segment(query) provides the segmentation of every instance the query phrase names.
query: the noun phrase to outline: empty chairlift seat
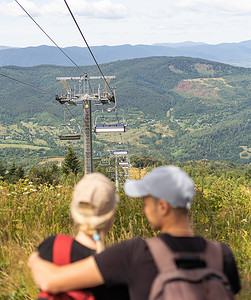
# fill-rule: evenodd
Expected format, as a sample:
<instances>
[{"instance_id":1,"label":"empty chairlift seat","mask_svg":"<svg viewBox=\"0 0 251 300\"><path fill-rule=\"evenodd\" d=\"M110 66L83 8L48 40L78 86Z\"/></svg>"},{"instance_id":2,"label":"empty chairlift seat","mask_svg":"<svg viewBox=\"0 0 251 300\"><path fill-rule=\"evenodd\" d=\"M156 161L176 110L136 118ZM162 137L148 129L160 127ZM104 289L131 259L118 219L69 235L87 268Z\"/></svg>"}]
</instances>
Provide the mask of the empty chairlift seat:
<instances>
[{"instance_id":1,"label":"empty chairlift seat","mask_svg":"<svg viewBox=\"0 0 251 300\"><path fill-rule=\"evenodd\" d=\"M113 151L113 155L118 156L126 156L128 154L128 150L118 149L114 150Z\"/></svg>"},{"instance_id":2,"label":"empty chairlift seat","mask_svg":"<svg viewBox=\"0 0 251 300\"><path fill-rule=\"evenodd\" d=\"M100 162L100 166L101 166L105 167L110 166L110 158L109 157L107 158L102 158Z\"/></svg>"},{"instance_id":3,"label":"empty chairlift seat","mask_svg":"<svg viewBox=\"0 0 251 300\"><path fill-rule=\"evenodd\" d=\"M126 130L126 124L122 109L114 109L116 110L109 111L99 110L95 111L94 116L95 123L94 124L94 132L97 133L107 133L105 134L114 133L124 133Z\"/></svg>"},{"instance_id":4,"label":"empty chairlift seat","mask_svg":"<svg viewBox=\"0 0 251 300\"><path fill-rule=\"evenodd\" d=\"M81 130L80 125L76 124L68 123L67 124L63 124L59 126L58 132L58 136L60 140L79 140L81 137Z\"/></svg>"},{"instance_id":5,"label":"empty chairlift seat","mask_svg":"<svg viewBox=\"0 0 251 300\"><path fill-rule=\"evenodd\" d=\"M126 130L126 125L124 124L112 124L108 125L95 125L94 130L95 133L124 133Z\"/></svg>"},{"instance_id":6,"label":"empty chairlift seat","mask_svg":"<svg viewBox=\"0 0 251 300\"><path fill-rule=\"evenodd\" d=\"M125 168L129 168L130 163L127 161L120 161L119 164L122 168L124 167Z\"/></svg>"}]
</instances>

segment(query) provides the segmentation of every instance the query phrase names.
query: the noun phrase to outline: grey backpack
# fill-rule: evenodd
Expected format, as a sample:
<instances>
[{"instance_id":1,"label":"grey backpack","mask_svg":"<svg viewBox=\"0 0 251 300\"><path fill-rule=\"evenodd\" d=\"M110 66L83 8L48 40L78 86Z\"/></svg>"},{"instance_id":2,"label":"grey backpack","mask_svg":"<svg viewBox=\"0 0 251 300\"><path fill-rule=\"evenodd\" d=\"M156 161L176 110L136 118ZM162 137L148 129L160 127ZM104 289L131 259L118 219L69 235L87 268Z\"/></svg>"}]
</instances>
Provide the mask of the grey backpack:
<instances>
[{"instance_id":1,"label":"grey backpack","mask_svg":"<svg viewBox=\"0 0 251 300\"><path fill-rule=\"evenodd\" d=\"M147 239L146 242L149 248L159 272L153 282L149 296L149 300L230 300L235 298L232 292L226 276L223 272L223 255L220 243L214 242L207 242L206 250L202 253L193 253L185 252L179 253L172 251L160 238L156 237L151 239ZM194 269L193 265L197 265Z\"/></svg>"}]
</instances>

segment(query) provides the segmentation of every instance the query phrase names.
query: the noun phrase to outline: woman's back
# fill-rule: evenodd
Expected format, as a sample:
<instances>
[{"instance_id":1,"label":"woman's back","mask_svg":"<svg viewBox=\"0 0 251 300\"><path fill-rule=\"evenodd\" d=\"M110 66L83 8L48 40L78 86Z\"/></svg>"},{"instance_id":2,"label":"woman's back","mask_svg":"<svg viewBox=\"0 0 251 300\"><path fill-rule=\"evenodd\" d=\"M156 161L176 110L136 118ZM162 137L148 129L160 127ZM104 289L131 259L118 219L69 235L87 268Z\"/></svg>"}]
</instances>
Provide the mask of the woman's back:
<instances>
[{"instance_id":1,"label":"woman's back","mask_svg":"<svg viewBox=\"0 0 251 300\"><path fill-rule=\"evenodd\" d=\"M81 291L90 292L94 295L95 300L103 300L107 299L116 300L129 300L129 295L127 286L123 285L119 285L109 286L102 285L94 288L83 290ZM86 258L91 255L95 255L95 250L87 247L77 241L74 238L71 246L70 261L72 263L82 259ZM53 262L53 249L57 235L53 235L44 240L38 247L39 256L44 259L48 261ZM47 299L45 298L39 298L37 300Z\"/></svg>"},{"instance_id":2,"label":"woman's back","mask_svg":"<svg viewBox=\"0 0 251 300\"><path fill-rule=\"evenodd\" d=\"M39 245L38 251L41 258L58 264L69 264L86 258L91 255L102 252L104 249L105 234L112 226L117 205L118 199L114 185L109 179L102 174L98 173L92 173L84 176L77 184L74 189L70 208L72 217L78 229L75 239L60 235L51 236ZM114 299L115 300L129 300L128 290L126 286L114 286L108 287L104 285L84 291L91 291L94 295L96 300ZM63 241L70 240L72 244L61 244L58 249L59 240ZM54 252L63 259L58 263L55 259ZM40 297L40 299L48 299L45 297ZM81 299L76 297L72 299Z\"/></svg>"}]
</instances>

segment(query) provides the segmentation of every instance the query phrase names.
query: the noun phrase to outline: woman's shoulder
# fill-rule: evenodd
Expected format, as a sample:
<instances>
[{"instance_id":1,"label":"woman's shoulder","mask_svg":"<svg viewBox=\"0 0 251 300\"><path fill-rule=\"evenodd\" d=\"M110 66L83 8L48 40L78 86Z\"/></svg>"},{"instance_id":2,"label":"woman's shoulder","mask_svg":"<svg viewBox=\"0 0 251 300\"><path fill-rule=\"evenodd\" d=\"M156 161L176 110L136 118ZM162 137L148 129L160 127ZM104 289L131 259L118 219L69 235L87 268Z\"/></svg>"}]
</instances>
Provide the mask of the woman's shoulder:
<instances>
[{"instance_id":1,"label":"woman's shoulder","mask_svg":"<svg viewBox=\"0 0 251 300\"><path fill-rule=\"evenodd\" d=\"M38 248L39 256L44 259L50 261L52 261L53 253L53 246L55 239L57 235L53 235L48 237L43 241L43 242L39 244Z\"/></svg>"},{"instance_id":2,"label":"woman's shoulder","mask_svg":"<svg viewBox=\"0 0 251 300\"><path fill-rule=\"evenodd\" d=\"M95 254L95 250L89 248L80 243L74 239L73 240L71 248L71 262L74 262ZM52 235L45 239L38 247L39 256L44 259L49 261L53 261L53 249L56 238L59 235Z\"/></svg>"}]
</instances>

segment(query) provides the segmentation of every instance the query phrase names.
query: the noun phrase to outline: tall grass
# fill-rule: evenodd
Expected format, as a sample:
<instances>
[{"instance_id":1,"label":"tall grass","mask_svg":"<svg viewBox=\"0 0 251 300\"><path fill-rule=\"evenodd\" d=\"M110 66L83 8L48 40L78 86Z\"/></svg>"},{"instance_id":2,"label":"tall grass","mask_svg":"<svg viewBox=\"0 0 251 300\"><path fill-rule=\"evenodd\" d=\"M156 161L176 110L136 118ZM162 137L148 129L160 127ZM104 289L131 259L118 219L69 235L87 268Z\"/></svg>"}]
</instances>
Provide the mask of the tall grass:
<instances>
[{"instance_id":1,"label":"tall grass","mask_svg":"<svg viewBox=\"0 0 251 300\"><path fill-rule=\"evenodd\" d=\"M69 214L69 205L71 198L74 181L70 180L67 184L57 186L41 185L36 187L26 179L15 184L0 183L0 224L1 228L0 239L0 299L35 299L38 292L27 266L27 260L29 255L45 237L59 232L74 234L74 227ZM219 178L210 183L210 187L206 186L200 176L197 181L197 193L190 211L191 219L195 232L204 237L224 242L231 247L235 255L241 277L243 289L237 299L241 300L248 299L251 294L250 279L251 270L250 229L251 204L250 195L250 188L247 183L238 184L234 181ZM130 199L124 195L123 191L120 191L120 201L113 228L107 237L107 245L140 235L146 237L154 235L142 212L142 202L138 199ZM142 172L138 170L138 177L142 176ZM137 177L137 171L134 176Z\"/></svg>"}]
</instances>

